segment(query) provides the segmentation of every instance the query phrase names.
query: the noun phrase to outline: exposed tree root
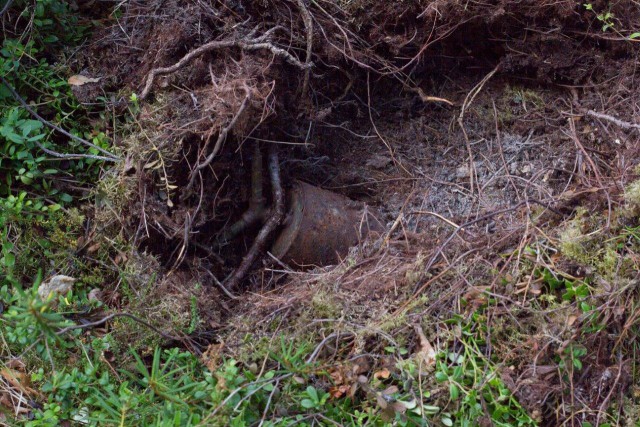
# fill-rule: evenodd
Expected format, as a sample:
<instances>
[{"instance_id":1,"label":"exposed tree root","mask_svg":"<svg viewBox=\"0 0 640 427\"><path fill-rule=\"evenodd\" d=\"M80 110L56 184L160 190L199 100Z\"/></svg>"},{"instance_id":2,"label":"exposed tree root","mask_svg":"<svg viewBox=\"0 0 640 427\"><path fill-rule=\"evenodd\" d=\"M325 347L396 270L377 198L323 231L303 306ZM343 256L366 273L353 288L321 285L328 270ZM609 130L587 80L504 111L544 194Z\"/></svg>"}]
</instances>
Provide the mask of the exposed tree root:
<instances>
[{"instance_id":1,"label":"exposed tree root","mask_svg":"<svg viewBox=\"0 0 640 427\"><path fill-rule=\"evenodd\" d=\"M140 95L141 100L146 99L150 93L156 76L169 74L177 71L185 66L197 57L214 50L235 47L245 50L253 51L260 50L267 50L271 52L275 55L284 59L291 64L301 69L306 69L310 67L310 63L303 63L285 50L277 47L270 42L270 38L279 27L274 27L261 36L256 38L249 38L255 30L250 33L248 38L241 39L219 40L212 41L201 46L193 50L187 54L172 66L153 69L148 75L146 81L145 85Z\"/></svg>"},{"instance_id":2,"label":"exposed tree root","mask_svg":"<svg viewBox=\"0 0 640 427\"><path fill-rule=\"evenodd\" d=\"M284 193L281 182L278 154L275 147L271 147L269 155L269 169L272 191L273 207L271 211L269 219L259 232L252 246L238 267L226 283L226 288L233 291L244 279L259 256L263 251L267 243L267 239L280 224L284 215L284 208L285 204L284 197Z\"/></svg>"},{"instance_id":3,"label":"exposed tree root","mask_svg":"<svg viewBox=\"0 0 640 427\"><path fill-rule=\"evenodd\" d=\"M267 211L265 205L265 199L263 194L262 155L258 141L256 142L252 162L251 187L251 196L248 209L243 213L240 219L225 229L223 233L217 238L217 247L223 246L227 244L241 233L247 229L265 218Z\"/></svg>"},{"instance_id":4,"label":"exposed tree root","mask_svg":"<svg viewBox=\"0 0 640 427\"><path fill-rule=\"evenodd\" d=\"M306 32L306 53L305 64L306 68L302 88L302 97L306 96L308 89L312 62L311 62L313 46L313 22L311 14L305 4L305 0L296 0L301 13L302 14Z\"/></svg>"}]
</instances>

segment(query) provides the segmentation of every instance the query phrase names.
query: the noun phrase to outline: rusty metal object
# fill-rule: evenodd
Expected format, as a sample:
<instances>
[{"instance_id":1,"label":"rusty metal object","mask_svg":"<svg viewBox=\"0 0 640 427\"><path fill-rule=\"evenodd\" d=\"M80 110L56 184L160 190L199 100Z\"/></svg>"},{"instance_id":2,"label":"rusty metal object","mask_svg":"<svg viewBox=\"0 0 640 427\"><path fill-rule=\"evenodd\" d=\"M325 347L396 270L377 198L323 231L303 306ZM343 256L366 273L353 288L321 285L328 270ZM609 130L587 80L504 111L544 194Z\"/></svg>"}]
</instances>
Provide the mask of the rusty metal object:
<instances>
[{"instance_id":1,"label":"rusty metal object","mask_svg":"<svg viewBox=\"0 0 640 427\"><path fill-rule=\"evenodd\" d=\"M355 245L372 231L381 233L384 229L374 213L363 203L353 201L341 195L301 182L296 182L289 195L289 210L282 230L271 250L272 254L287 264L301 266L321 266L337 263L348 254L349 248Z\"/></svg>"}]
</instances>

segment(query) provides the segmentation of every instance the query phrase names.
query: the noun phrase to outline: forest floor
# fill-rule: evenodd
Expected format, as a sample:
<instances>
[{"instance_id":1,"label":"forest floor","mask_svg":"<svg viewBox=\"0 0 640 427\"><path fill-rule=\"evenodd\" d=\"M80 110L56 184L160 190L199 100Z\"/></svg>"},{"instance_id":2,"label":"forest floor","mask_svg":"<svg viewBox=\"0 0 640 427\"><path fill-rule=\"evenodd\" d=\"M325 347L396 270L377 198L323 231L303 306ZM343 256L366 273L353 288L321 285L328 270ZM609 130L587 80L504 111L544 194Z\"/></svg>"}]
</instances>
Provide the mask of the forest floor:
<instances>
[{"instance_id":1,"label":"forest floor","mask_svg":"<svg viewBox=\"0 0 640 427\"><path fill-rule=\"evenodd\" d=\"M177 348L193 353L215 382L209 407L174 383L179 403L143 381L132 393L150 393L166 418L147 418L177 425L522 425L575 426L636 425L640 417L639 334L640 200L640 82L637 77L640 7L635 1L512 1L234 0L133 0L80 7L79 13L96 26L90 38L65 59L69 74L88 78L71 84L75 96L104 127L122 161L106 168L77 210L83 215L71 262L47 272L75 277L99 307L73 319L83 330L82 340L109 337L109 348L93 349L106 371L152 372L177 361L156 351ZM275 258L269 248L283 227L289 199L278 213L278 201L299 180L367 204L376 213L385 230L363 239L333 265L302 268ZM109 391L81 399L87 421L126 419L129 426L146 421L121 394L109 406ZM258 186L268 207L237 233L228 231L255 205L252 196ZM35 381L32 401L60 399ZM202 416L175 421L175 405ZM270 166L257 168L251 166L257 157Z\"/></svg>"}]
</instances>

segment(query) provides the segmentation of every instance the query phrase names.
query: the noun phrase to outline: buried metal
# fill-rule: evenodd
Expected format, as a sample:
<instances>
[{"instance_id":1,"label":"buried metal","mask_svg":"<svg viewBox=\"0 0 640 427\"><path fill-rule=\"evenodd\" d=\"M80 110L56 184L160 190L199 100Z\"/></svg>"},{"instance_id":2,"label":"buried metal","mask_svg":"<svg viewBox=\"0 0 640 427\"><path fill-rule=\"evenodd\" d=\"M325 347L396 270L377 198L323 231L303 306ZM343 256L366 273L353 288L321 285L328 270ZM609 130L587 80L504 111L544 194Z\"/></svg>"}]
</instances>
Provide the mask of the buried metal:
<instances>
[{"instance_id":1,"label":"buried metal","mask_svg":"<svg viewBox=\"0 0 640 427\"><path fill-rule=\"evenodd\" d=\"M353 201L344 196L301 182L296 182L289 194L289 209L284 224L284 228L276 240L271 251L274 256L288 264L302 266L322 266L337 263L348 254L349 248L355 245L371 232L381 233L384 228L378 219L364 203Z\"/></svg>"}]
</instances>

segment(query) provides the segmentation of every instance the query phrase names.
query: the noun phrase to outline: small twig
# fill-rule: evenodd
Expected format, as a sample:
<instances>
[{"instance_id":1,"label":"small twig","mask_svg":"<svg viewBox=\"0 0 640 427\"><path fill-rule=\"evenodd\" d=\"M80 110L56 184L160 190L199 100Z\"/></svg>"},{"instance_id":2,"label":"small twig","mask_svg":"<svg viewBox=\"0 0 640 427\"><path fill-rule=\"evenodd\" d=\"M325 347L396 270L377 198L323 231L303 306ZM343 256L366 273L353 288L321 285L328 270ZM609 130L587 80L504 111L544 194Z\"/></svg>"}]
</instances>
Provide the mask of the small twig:
<instances>
[{"instance_id":1,"label":"small twig","mask_svg":"<svg viewBox=\"0 0 640 427\"><path fill-rule=\"evenodd\" d=\"M211 277L218 288L220 288L226 296L227 296L231 299L237 300L239 298L238 297L230 292L217 278L210 270L205 268L205 272Z\"/></svg>"},{"instance_id":2,"label":"small twig","mask_svg":"<svg viewBox=\"0 0 640 427\"><path fill-rule=\"evenodd\" d=\"M570 135L577 147L582 152L590 166L599 184L602 186L602 182L598 167L595 164L593 160L578 137L576 129L574 120L570 117L568 120L571 133Z\"/></svg>"},{"instance_id":3,"label":"small twig","mask_svg":"<svg viewBox=\"0 0 640 427\"><path fill-rule=\"evenodd\" d=\"M600 425L600 421L603 413L606 414L607 406L612 396L620 381L623 371L623 364L622 355L619 350L618 355L618 373L611 387L609 392L603 401L599 408L599 409L596 421L596 426Z\"/></svg>"},{"instance_id":4,"label":"small twig","mask_svg":"<svg viewBox=\"0 0 640 427\"><path fill-rule=\"evenodd\" d=\"M302 96L306 96L308 89L312 62L311 62L313 43L313 22L311 14L305 4L304 0L296 0L299 9L303 17L306 33L306 51L305 66L306 66L302 89Z\"/></svg>"},{"instance_id":5,"label":"small twig","mask_svg":"<svg viewBox=\"0 0 640 427\"><path fill-rule=\"evenodd\" d=\"M240 265L228 280L226 287L231 290L235 289L246 276L253 265L257 258L262 252L269 236L280 224L284 215L284 194L281 183L279 164L279 160L276 147L271 146L269 156L269 169L272 191L273 206L270 217L258 234L252 246L242 261Z\"/></svg>"},{"instance_id":6,"label":"small twig","mask_svg":"<svg viewBox=\"0 0 640 427\"><path fill-rule=\"evenodd\" d=\"M464 100L457 122L463 133L469 158L469 166L470 188L472 195L474 192L474 178L476 173L474 159L469 138L464 125L464 117L467 109L475 99L485 85L498 71L500 69L501 63L500 63L490 72L475 86L472 89L467 95Z\"/></svg>"},{"instance_id":7,"label":"small twig","mask_svg":"<svg viewBox=\"0 0 640 427\"><path fill-rule=\"evenodd\" d=\"M262 427L266 418L268 411L271 405L272 399L279 385L280 380L277 380L275 383L267 401L259 424L258 427Z\"/></svg>"},{"instance_id":8,"label":"small twig","mask_svg":"<svg viewBox=\"0 0 640 427\"><path fill-rule=\"evenodd\" d=\"M0 12L0 17L1 17L7 12L9 8L12 4L15 1L13 0L7 0L7 2L4 6Z\"/></svg>"},{"instance_id":9,"label":"small twig","mask_svg":"<svg viewBox=\"0 0 640 427\"><path fill-rule=\"evenodd\" d=\"M522 201L511 207L494 211L466 223L462 224L456 228L446 240L440 245L439 245L434 254L430 259L423 271L427 271L432 267L443 252L444 249L460 231L477 223L485 221L497 215L514 211L525 205L532 203L537 204L557 214L562 216L562 213L554 209L547 204L534 199L528 199Z\"/></svg>"},{"instance_id":10,"label":"small twig","mask_svg":"<svg viewBox=\"0 0 640 427\"><path fill-rule=\"evenodd\" d=\"M576 145L583 154L592 169L599 186L603 189L607 198L608 206L608 214L606 226L609 228L612 214L612 202L609 193L604 185L598 168L593 160L581 142L578 136L574 120L571 118L568 119L571 134L570 135Z\"/></svg>"},{"instance_id":11,"label":"small twig","mask_svg":"<svg viewBox=\"0 0 640 427\"><path fill-rule=\"evenodd\" d=\"M379 131L377 127L373 118L372 112L371 101L370 78L370 74L371 73L367 72L367 103L368 111L370 122L375 132L378 137L384 144L389 152L391 158L395 165L403 169L409 176L413 176L411 172L406 169L399 160L395 157L394 150L388 142L382 135Z\"/></svg>"},{"instance_id":12,"label":"small twig","mask_svg":"<svg viewBox=\"0 0 640 427\"><path fill-rule=\"evenodd\" d=\"M264 41L272 33L270 29L266 34L260 37L252 39L218 40L212 41L201 46L189 52L176 63L168 67L155 68L148 74L145 85L139 97L142 101L147 98L156 77L160 75L166 75L177 71L199 56L211 51L219 49L235 47L246 50L269 50L276 56L282 57L288 62L301 69L309 68L309 64L304 64L284 49L279 48L268 42Z\"/></svg>"},{"instance_id":13,"label":"small twig","mask_svg":"<svg viewBox=\"0 0 640 427\"><path fill-rule=\"evenodd\" d=\"M632 123L618 119L612 116L603 113L599 113L592 110L587 110L586 115L600 119L608 121L624 129L640 129L640 124Z\"/></svg>"},{"instance_id":14,"label":"small twig","mask_svg":"<svg viewBox=\"0 0 640 427\"><path fill-rule=\"evenodd\" d=\"M34 141L38 147L48 154L60 158L88 158L110 162L117 162L121 159L109 152L84 139L74 135L48 121L41 116L33 109L26 102L7 81L4 77L0 76L0 81L8 88L14 99L18 101L31 115L50 128L59 132L85 145L95 149L107 156L108 157L88 154L65 154L56 152L46 148L38 141Z\"/></svg>"},{"instance_id":15,"label":"small twig","mask_svg":"<svg viewBox=\"0 0 640 427\"><path fill-rule=\"evenodd\" d=\"M460 228L460 226L452 221L437 213L432 211L423 211L420 210L416 211L412 211L407 214L410 215L430 215L435 217L455 228L459 228L462 230L460 231L468 232L464 228Z\"/></svg>"},{"instance_id":16,"label":"small twig","mask_svg":"<svg viewBox=\"0 0 640 427\"><path fill-rule=\"evenodd\" d=\"M504 155L504 151L502 147L502 140L500 132L497 111L496 105L494 100L492 98L492 102L494 117L497 145L499 150L500 158L507 177L518 199L520 199L520 195L513 179L510 172Z\"/></svg>"},{"instance_id":17,"label":"small twig","mask_svg":"<svg viewBox=\"0 0 640 427\"><path fill-rule=\"evenodd\" d=\"M173 336L165 333L149 323L131 314L127 313L113 313L96 321L80 325L75 325L69 326L60 330L56 332L56 335L62 335L70 331L80 329L85 329L93 327L102 325L112 319L118 317L125 317L130 319L147 327L160 335L164 338L171 340L178 341L182 341L182 338Z\"/></svg>"},{"instance_id":18,"label":"small twig","mask_svg":"<svg viewBox=\"0 0 640 427\"><path fill-rule=\"evenodd\" d=\"M316 347L312 353L305 362L307 364L313 363L317 357L320 352L327 343L333 339L337 339L343 336L352 336L355 334L351 332L337 332L329 335L320 342Z\"/></svg>"}]
</instances>

